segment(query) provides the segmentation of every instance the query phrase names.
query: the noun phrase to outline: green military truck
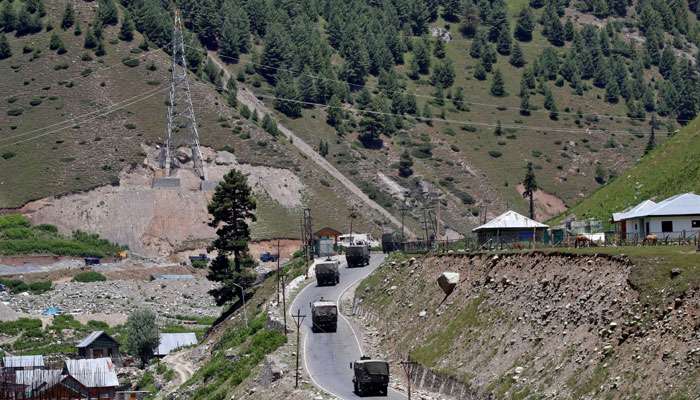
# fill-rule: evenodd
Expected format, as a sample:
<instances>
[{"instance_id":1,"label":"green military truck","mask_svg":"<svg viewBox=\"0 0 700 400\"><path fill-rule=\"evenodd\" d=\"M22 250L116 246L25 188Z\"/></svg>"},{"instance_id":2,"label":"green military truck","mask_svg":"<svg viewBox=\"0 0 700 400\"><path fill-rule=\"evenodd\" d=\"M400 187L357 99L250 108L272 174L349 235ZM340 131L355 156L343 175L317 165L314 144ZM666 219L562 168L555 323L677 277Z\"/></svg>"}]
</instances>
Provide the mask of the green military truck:
<instances>
[{"instance_id":1,"label":"green military truck","mask_svg":"<svg viewBox=\"0 0 700 400\"><path fill-rule=\"evenodd\" d=\"M338 312L336 303L328 301L324 301L322 297L320 300L310 304L312 320L312 332L316 333L320 332L327 333L333 333L337 331L337 324Z\"/></svg>"},{"instance_id":2,"label":"green military truck","mask_svg":"<svg viewBox=\"0 0 700 400\"><path fill-rule=\"evenodd\" d=\"M357 267L361 267L369 264L370 258L370 250L368 244L354 244L346 247L346 252L345 256L349 268Z\"/></svg>"},{"instance_id":3,"label":"green military truck","mask_svg":"<svg viewBox=\"0 0 700 400\"><path fill-rule=\"evenodd\" d=\"M389 374L389 366L387 362L382 360L373 359L363 356L360 360L350 363L350 368L354 371L353 379L354 391L358 396L373 395L377 395L386 396L388 392Z\"/></svg>"},{"instance_id":4,"label":"green military truck","mask_svg":"<svg viewBox=\"0 0 700 400\"><path fill-rule=\"evenodd\" d=\"M339 261L328 258L325 260L317 263L314 268L318 286L324 286L326 285L333 286L339 283L340 279L339 266Z\"/></svg>"}]
</instances>

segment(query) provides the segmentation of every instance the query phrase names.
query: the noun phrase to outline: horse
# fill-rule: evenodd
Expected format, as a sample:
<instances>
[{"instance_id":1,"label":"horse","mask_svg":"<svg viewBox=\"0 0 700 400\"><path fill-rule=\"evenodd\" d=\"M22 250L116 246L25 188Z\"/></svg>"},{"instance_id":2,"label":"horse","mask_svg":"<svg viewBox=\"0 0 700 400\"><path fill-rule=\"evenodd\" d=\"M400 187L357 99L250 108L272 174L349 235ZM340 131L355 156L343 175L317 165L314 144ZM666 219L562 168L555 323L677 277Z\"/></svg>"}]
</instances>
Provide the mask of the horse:
<instances>
[{"instance_id":1,"label":"horse","mask_svg":"<svg viewBox=\"0 0 700 400\"><path fill-rule=\"evenodd\" d=\"M656 245L658 240L657 236L653 234L648 234L650 235L646 235L644 239L642 244L645 245Z\"/></svg>"}]
</instances>

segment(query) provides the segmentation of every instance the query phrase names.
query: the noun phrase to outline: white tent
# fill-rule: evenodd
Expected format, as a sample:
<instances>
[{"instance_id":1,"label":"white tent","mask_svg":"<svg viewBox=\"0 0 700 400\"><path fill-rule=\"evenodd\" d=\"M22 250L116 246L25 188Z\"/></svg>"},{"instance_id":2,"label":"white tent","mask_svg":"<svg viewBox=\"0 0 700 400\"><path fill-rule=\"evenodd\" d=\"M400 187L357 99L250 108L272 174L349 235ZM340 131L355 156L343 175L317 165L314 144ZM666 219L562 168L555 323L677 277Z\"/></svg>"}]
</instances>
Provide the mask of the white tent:
<instances>
[{"instance_id":1,"label":"white tent","mask_svg":"<svg viewBox=\"0 0 700 400\"><path fill-rule=\"evenodd\" d=\"M544 229L549 228L549 226L538 222L522 215L514 211L510 210L502 214L483 225L473 229L474 232L485 230L514 229Z\"/></svg>"}]
</instances>

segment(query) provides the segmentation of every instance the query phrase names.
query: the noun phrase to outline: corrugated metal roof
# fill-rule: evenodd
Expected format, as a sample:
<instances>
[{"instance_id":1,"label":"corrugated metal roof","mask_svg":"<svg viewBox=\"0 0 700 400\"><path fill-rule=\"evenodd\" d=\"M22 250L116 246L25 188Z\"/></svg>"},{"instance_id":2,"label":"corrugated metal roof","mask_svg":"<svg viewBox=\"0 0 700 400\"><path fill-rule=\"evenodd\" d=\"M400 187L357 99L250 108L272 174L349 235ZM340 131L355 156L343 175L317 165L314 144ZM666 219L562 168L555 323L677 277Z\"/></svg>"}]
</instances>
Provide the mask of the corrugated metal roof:
<instances>
[{"instance_id":1,"label":"corrugated metal roof","mask_svg":"<svg viewBox=\"0 0 700 400\"><path fill-rule=\"evenodd\" d=\"M473 229L474 232L487 229L525 229L544 228L548 228L548 225L543 224L522 215L514 211L510 210L502 214L483 225Z\"/></svg>"},{"instance_id":2,"label":"corrugated metal roof","mask_svg":"<svg viewBox=\"0 0 700 400\"><path fill-rule=\"evenodd\" d=\"M177 349L183 347L194 345L198 343L195 333L160 333L160 343L155 353L158 356L164 356Z\"/></svg>"},{"instance_id":3,"label":"corrugated metal roof","mask_svg":"<svg viewBox=\"0 0 700 400\"><path fill-rule=\"evenodd\" d=\"M117 377L116 370L111 358L97 358L94 359L65 360L64 369L63 373L69 375L86 387L90 388L105 387L116 387L120 385Z\"/></svg>"},{"instance_id":4,"label":"corrugated metal roof","mask_svg":"<svg viewBox=\"0 0 700 400\"><path fill-rule=\"evenodd\" d=\"M30 356L8 356L3 358L3 365L7 368L23 368L40 367L44 367L44 360L42 355L34 355Z\"/></svg>"},{"instance_id":5,"label":"corrugated metal roof","mask_svg":"<svg viewBox=\"0 0 700 400\"><path fill-rule=\"evenodd\" d=\"M77 346L79 348L83 348L88 346L93 342L101 335L105 332L102 331L95 331L91 333L80 342Z\"/></svg>"},{"instance_id":6,"label":"corrugated metal roof","mask_svg":"<svg viewBox=\"0 0 700 400\"><path fill-rule=\"evenodd\" d=\"M193 275L185 274L181 275L169 274L164 274L162 275L155 275L154 278L156 280L173 280L178 281L189 280L193 280L194 276Z\"/></svg>"},{"instance_id":7,"label":"corrugated metal roof","mask_svg":"<svg viewBox=\"0 0 700 400\"><path fill-rule=\"evenodd\" d=\"M61 381L62 377L62 370L38 370L20 370L15 372L15 383L19 385L25 385L34 387L38 387L44 384L51 387Z\"/></svg>"},{"instance_id":8,"label":"corrugated metal roof","mask_svg":"<svg viewBox=\"0 0 700 400\"><path fill-rule=\"evenodd\" d=\"M617 222L629 219L653 216L691 215L700 215L700 196L693 193L686 193L673 196L658 203L647 200L621 213L613 213L613 220Z\"/></svg>"}]
</instances>

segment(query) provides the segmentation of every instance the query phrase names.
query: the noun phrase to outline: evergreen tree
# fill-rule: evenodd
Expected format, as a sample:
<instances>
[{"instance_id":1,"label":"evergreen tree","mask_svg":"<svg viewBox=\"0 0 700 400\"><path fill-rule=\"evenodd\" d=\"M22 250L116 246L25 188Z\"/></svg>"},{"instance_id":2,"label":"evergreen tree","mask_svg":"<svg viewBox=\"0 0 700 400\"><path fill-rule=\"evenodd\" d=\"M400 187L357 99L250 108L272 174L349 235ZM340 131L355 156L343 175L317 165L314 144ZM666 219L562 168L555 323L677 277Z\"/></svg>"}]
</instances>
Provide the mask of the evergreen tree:
<instances>
[{"instance_id":1,"label":"evergreen tree","mask_svg":"<svg viewBox=\"0 0 700 400\"><path fill-rule=\"evenodd\" d=\"M360 110L364 110L368 108L370 105L372 101L372 97L369 91L366 87L363 87L360 91L355 101L357 105Z\"/></svg>"},{"instance_id":2,"label":"evergreen tree","mask_svg":"<svg viewBox=\"0 0 700 400\"><path fill-rule=\"evenodd\" d=\"M446 54L445 45L441 38L438 37L435 42L435 46L433 50L433 55L437 58L441 59L444 58Z\"/></svg>"},{"instance_id":3,"label":"evergreen tree","mask_svg":"<svg viewBox=\"0 0 700 400\"><path fill-rule=\"evenodd\" d=\"M106 50L104 46L103 40L99 39L101 40L98 40L97 45L94 52L97 57L101 57L105 55L106 55Z\"/></svg>"},{"instance_id":4,"label":"evergreen tree","mask_svg":"<svg viewBox=\"0 0 700 400\"><path fill-rule=\"evenodd\" d=\"M134 36L134 25L133 21L129 12L127 11L124 16L120 29L119 35L118 36L120 40L129 42L133 40Z\"/></svg>"},{"instance_id":5,"label":"evergreen tree","mask_svg":"<svg viewBox=\"0 0 700 400\"><path fill-rule=\"evenodd\" d=\"M464 93L464 89L461 87L457 87L454 91L452 97L452 101L456 109L460 111L465 110L465 104L464 102L465 98Z\"/></svg>"},{"instance_id":6,"label":"evergreen tree","mask_svg":"<svg viewBox=\"0 0 700 400\"><path fill-rule=\"evenodd\" d=\"M535 27L535 23L533 14L529 7L524 7L519 13L515 28L514 35L518 40L523 41L528 41L532 40L532 34Z\"/></svg>"},{"instance_id":7,"label":"evergreen tree","mask_svg":"<svg viewBox=\"0 0 700 400\"><path fill-rule=\"evenodd\" d=\"M260 62L260 74L267 79L270 83L274 84L276 80L276 75L279 69L285 66L290 58L290 52L292 47L287 34L282 26L277 22L268 27Z\"/></svg>"},{"instance_id":8,"label":"evergreen tree","mask_svg":"<svg viewBox=\"0 0 700 400\"><path fill-rule=\"evenodd\" d=\"M538 9L543 7L545 4L545 0L530 0L529 3L530 7Z\"/></svg>"},{"instance_id":9,"label":"evergreen tree","mask_svg":"<svg viewBox=\"0 0 700 400\"><path fill-rule=\"evenodd\" d=\"M458 22L460 16L462 12L462 4L460 0L443 0L443 17L446 21L451 22Z\"/></svg>"},{"instance_id":10,"label":"evergreen tree","mask_svg":"<svg viewBox=\"0 0 700 400\"><path fill-rule=\"evenodd\" d=\"M235 63L238 62L238 56L242 53L248 52L250 45L250 22L247 14L244 8L238 6L232 2L226 2L224 9L225 10L221 30L221 36L219 42L220 46L219 51L222 56L227 57L227 61Z\"/></svg>"},{"instance_id":11,"label":"evergreen tree","mask_svg":"<svg viewBox=\"0 0 700 400\"><path fill-rule=\"evenodd\" d=\"M619 99L620 93L620 89L618 84L615 79L608 79L606 86L606 94L605 92L606 100L610 103L617 103Z\"/></svg>"},{"instance_id":12,"label":"evergreen tree","mask_svg":"<svg viewBox=\"0 0 700 400\"><path fill-rule=\"evenodd\" d=\"M464 11L462 17L462 22L460 26L460 31L463 36L467 38L474 38L478 30L480 19L478 14L478 10L474 4L470 1L464 6Z\"/></svg>"},{"instance_id":13,"label":"evergreen tree","mask_svg":"<svg viewBox=\"0 0 700 400\"><path fill-rule=\"evenodd\" d=\"M4 32L0 32L0 60L6 59L12 56L12 51L6 36Z\"/></svg>"},{"instance_id":14,"label":"evergreen tree","mask_svg":"<svg viewBox=\"0 0 700 400\"><path fill-rule=\"evenodd\" d=\"M330 125L334 127L338 127L342 122L344 118L344 113L342 108L342 104L337 95L333 95L330 100L328 105L326 122Z\"/></svg>"},{"instance_id":15,"label":"evergreen tree","mask_svg":"<svg viewBox=\"0 0 700 400\"><path fill-rule=\"evenodd\" d=\"M389 134L391 130L386 113L389 111L386 103L382 96L378 94L372 101L369 111L373 111L363 113L363 117L360 121L360 130L359 141L367 148L382 148L381 133Z\"/></svg>"},{"instance_id":16,"label":"evergreen tree","mask_svg":"<svg viewBox=\"0 0 700 400\"><path fill-rule=\"evenodd\" d=\"M14 6L13 2L8 1L4 1L3 4L2 9L0 9L0 31L9 32L15 30L17 21L17 17L14 10Z\"/></svg>"},{"instance_id":17,"label":"evergreen tree","mask_svg":"<svg viewBox=\"0 0 700 400\"><path fill-rule=\"evenodd\" d=\"M237 106L237 84L235 79L229 78L227 82L226 89L226 99L229 106L236 108Z\"/></svg>"},{"instance_id":18,"label":"evergreen tree","mask_svg":"<svg viewBox=\"0 0 700 400\"><path fill-rule=\"evenodd\" d=\"M76 36L80 36L82 33L81 24L80 26L80 21L76 21L75 27L74 30L74 35Z\"/></svg>"},{"instance_id":19,"label":"evergreen tree","mask_svg":"<svg viewBox=\"0 0 700 400\"><path fill-rule=\"evenodd\" d=\"M544 87L544 108L549 110L550 119L554 120L558 119L558 109L556 104L555 99L551 90L546 84Z\"/></svg>"},{"instance_id":20,"label":"evergreen tree","mask_svg":"<svg viewBox=\"0 0 700 400\"><path fill-rule=\"evenodd\" d=\"M574 38L575 32L575 28L571 18L567 18L567 19L564 25L564 39L569 42L573 40Z\"/></svg>"},{"instance_id":21,"label":"evergreen tree","mask_svg":"<svg viewBox=\"0 0 700 400\"><path fill-rule=\"evenodd\" d=\"M30 13L35 14L36 14L40 17L44 17L46 13L45 11L45 7L43 3L43 0L26 0L25 5Z\"/></svg>"},{"instance_id":22,"label":"evergreen tree","mask_svg":"<svg viewBox=\"0 0 700 400\"><path fill-rule=\"evenodd\" d=\"M325 158L328 154L329 152L328 143L326 142L322 139L320 139L318 147L318 152L321 156Z\"/></svg>"},{"instance_id":23,"label":"evergreen tree","mask_svg":"<svg viewBox=\"0 0 700 400\"><path fill-rule=\"evenodd\" d=\"M412 31L415 36L420 36L427 33L430 20L431 20L431 13L426 6L425 1L413 1L410 14L410 24Z\"/></svg>"},{"instance_id":24,"label":"evergreen tree","mask_svg":"<svg viewBox=\"0 0 700 400\"><path fill-rule=\"evenodd\" d=\"M650 124L650 133L645 149L644 153L645 155L652 151L656 146L655 133L656 123L656 119L654 114L652 114L652 116Z\"/></svg>"},{"instance_id":25,"label":"evergreen tree","mask_svg":"<svg viewBox=\"0 0 700 400\"><path fill-rule=\"evenodd\" d=\"M536 179L532 162L528 162L526 168L526 174L524 178L522 183L524 188L523 198L529 198L529 218L535 220L534 207L534 196L535 192L539 189Z\"/></svg>"},{"instance_id":26,"label":"evergreen tree","mask_svg":"<svg viewBox=\"0 0 700 400\"><path fill-rule=\"evenodd\" d=\"M499 54L504 55L509 55L511 52L511 34L508 28L504 30L500 31L497 41L497 50Z\"/></svg>"},{"instance_id":27,"label":"evergreen tree","mask_svg":"<svg viewBox=\"0 0 700 400\"><path fill-rule=\"evenodd\" d=\"M366 48L361 40L359 38L350 41L345 51L345 60L341 74L342 77L349 83L353 85L364 85L365 79L369 71L369 55Z\"/></svg>"},{"instance_id":28,"label":"evergreen tree","mask_svg":"<svg viewBox=\"0 0 700 400\"><path fill-rule=\"evenodd\" d=\"M50 38L49 47L50 50L59 50L57 49L63 48L65 53L65 49L64 44L59 35L55 32L53 32Z\"/></svg>"},{"instance_id":29,"label":"evergreen tree","mask_svg":"<svg viewBox=\"0 0 700 400\"><path fill-rule=\"evenodd\" d=\"M487 72L483 64L483 60L482 60L475 66L473 76L478 80L482 81L486 79L487 77Z\"/></svg>"},{"instance_id":30,"label":"evergreen tree","mask_svg":"<svg viewBox=\"0 0 700 400\"><path fill-rule=\"evenodd\" d=\"M16 34L19 36L36 33L42 30L42 25L41 20L38 13L31 13L26 2L25 5L21 8L19 13L18 13L15 25Z\"/></svg>"},{"instance_id":31,"label":"evergreen tree","mask_svg":"<svg viewBox=\"0 0 700 400\"><path fill-rule=\"evenodd\" d=\"M674 68L676 67L676 61L674 53L670 46L666 46L661 55L659 62L659 72L666 80L670 79Z\"/></svg>"},{"instance_id":32,"label":"evergreen tree","mask_svg":"<svg viewBox=\"0 0 700 400\"><path fill-rule=\"evenodd\" d=\"M73 26L75 22L75 15L73 7L71 1L67 1L65 9L62 17L61 28L64 30L66 30Z\"/></svg>"},{"instance_id":33,"label":"evergreen tree","mask_svg":"<svg viewBox=\"0 0 700 400\"><path fill-rule=\"evenodd\" d=\"M247 182L247 176L233 168L218 185L208 206L209 213L212 217L209 226L215 229L217 237L209 248L217 251L217 256L211 263L207 277L211 281L217 283L216 287L209 292L214 298L217 305L221 306L230 303L236 296L240 301L244 300L245 290L255 282L255 275L252 269L255 264L249 253L248 246L250 239L250 231L248 223L256 221L256 203L252 191ZM229 257L233 254L233 270Z\"/></svg>"},{"instance_id":34,"label":"evergreen tree","mask_svg":"<svg viewBox=\"0 0 700 400\"><path fill-rule=\"evenodd\" d=\"M523 74L522 81L522 82L527 88L531 89L535 89L536 85L535 73L534 72L533 68L526 68Z\"/></svg>"},{"instance_id":35,"label":"evergreen tree","mask_svg":"<svg viewBox=\"0 0 700 400\"><path fill-rule=\"evenodd\" d=\"M282 71L279 76L275 90L275 108L289 117L296 118L301 116L301 98L297 84L289 72Z\"/></svg>"},{"instance_id":36,"label":"evergreen tree","mask_svg":"<svg viewBox=\"0 0 700 400\"><path fill-rule=\"evenodd\" d=\"M400 177L407 178L413 174L412 165L413 167L413 161L410 155L406 149L401 154L399 163L398 172Z\"/></svg>"},{"instance_id":37,"label":"evergreen tree","mask_svg":"<svg viewBox=\"0 0 700 400\"><path fill-rule=\"evenodd\" d=\"M484 52L484 50L487 45L486 39L486 35L484 31L478 31L475 37L471 44L470 48L469 53L471 57L477 59L481 57Z\"/></svg>"},{"instance_id":38,"label":"evergreen tree","mask_svg":"<svg viewBox=\"0 0 700 400\"><path fill-rule=\"evenodd\" d=\"M431 108L428 102L427 101L424 105L422 113L422 118L423 116L424 121L427 125L432 126L432 120L433 116Z\"/></svg>"},{"instance_id":39,"label":"evergreen tree","mask_svg":"<svg viewBox=\"0 0 700 400\"><path fill-rule=\"evenodd\" d=\"M432 74L431 79L431 84L439 88L447 88L451 86L454 82L455 77L455 73L453 65L451 60L447 59L442 62L439 62L435 67Z\"/></svg>"},{"instance_id":40,"label":"evergreen tree","mask_svg":"<svg viewBox=\"0 0 700 400\"><path fill-rule=\"evenodd\" d=\"M517 41L513 48L512 54L511 55L509 59L510 64L514 66L515 67L520 68L524 66L526 62L525 61L523 53L521 48Z\"/></svg>"},{"instance_id":41,"label":"evergreen tree","mask_svg":"<svg viewBox=\"0 0 700 400\"><path fill-rule=\"evenodd\" d=\"M279 134L279 132L277 124L271 116L267 113L266 113L263 118L261 125L264 130L274 137L277 137ZM324 153L321 155L325 157Z\"/></svg>"},{"instance_id":42,"label":"evergreen tree","mask_svg":"<svg viewBox=\"0 0 700 400\"><path fill-rule=\"evenodd\" d=\"M97 39L94 34L92 29L88 29L84 41L84 48L89 49L93 49L97 47Z\"/></svg>"},{"instance_id":43,"label":"evergreen tree","mask_svg":"<svg viewBox=\"0 0 700 400\"><path fill-rule=\"evenodd\" d=\"M490 93L494 96L498 97L502 97L507 95L504 85L504 80L502 74L499 69L496 69L493 76L490 89Z\"/></svg>"},{"instance_id":44,"label":"evergreen tree","mask_svg":"<svg viewBox=\"0 0 700 400\"><path fill-rule=\"evenodd\" d=\"M529 90L525 87L521 94L520 110L520 114L524 116L529 116L530 114L530 108L531 108L529 100L530 98Z\"/></svg>"},{"instance_id":45,"label":"evergreen tree","mask_svg":"<svg viewBox=\"0 0 700 400\"><path fill-rule=\"evenodd\" d=\"M116 5L113 0L98 0L98 5L97 18L105 25L116 25L118 22L118 13Z\"/></svg>"},{"instance_id":46,"label":"evergreen tree","mask_svg":"<svg viewBox=\"0 0 700 400\"><path fill-rule=\"evenodd\" d=\"M418 61L415 56L413 56L410 63L409 64L409 69L407 73L407 75L410 79L414 80L418 80L420 77L420 67Z\"/></svg>"},{"instance_id":47,"label":"evergreen tree","mask_svg":"<svg viewBox=\"0 0 700 400\"><path fill-rule=\"evenodd\" d=\"M416 61L419 68L419 72L422 74L429 74L430 70L431 59L429 49L426 40L419 40L414 44L413 48L414 58Z\"/></svg>"},{"instance_id":48,"label":"evergreen tree","mask_svg":"<svg viewBox=\"0 0 700 400\"><path fill-rule=\"evenodd\" d=\"M498 42L504 31L510 36L510 29L506 5L504 0L494 0L491 5L491 10L488 21L491 25L489 31L488 39L492 42Z\"/></svg>"},{"instance_id":49,"label":"evergreen tree","mask_svg":"<svg viewBox=\"0 0 700 400\"><path fill-rule=\"evenodd\" d=\"M318 103L318 91L316 81L313 77L310 71L307 66L303 71L299 78L298 82L299 90L301 95L301 99L306 103ZM304 104L304 108L309 108L314 107L310 104Z\"/></svg>"}]
</instances>

